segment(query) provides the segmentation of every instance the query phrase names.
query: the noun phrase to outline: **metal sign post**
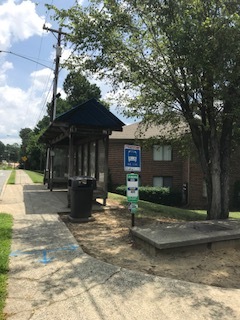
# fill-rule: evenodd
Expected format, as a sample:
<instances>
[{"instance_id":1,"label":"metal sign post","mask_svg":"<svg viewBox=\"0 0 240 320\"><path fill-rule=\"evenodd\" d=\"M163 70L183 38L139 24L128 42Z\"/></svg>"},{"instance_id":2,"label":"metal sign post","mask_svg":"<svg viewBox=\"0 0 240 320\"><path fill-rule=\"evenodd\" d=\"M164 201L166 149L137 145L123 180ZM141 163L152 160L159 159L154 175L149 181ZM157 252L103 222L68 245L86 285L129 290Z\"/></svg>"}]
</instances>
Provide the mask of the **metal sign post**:
<instances>
[{"instance_id":1,"label":"metal sign post","mask_svg":"<svg viewBox=\"0 0 240 320\"><path fill-rule=\"evenodd\" d=\"M141 148L140 146L132 145L124 145L124 171L132 173L127 174L126 180L127 190L127 198L128 204L129 202L128 208L132 215L132 227L134 226L135 222L135 214L137 211L138 205L137 203L139 199L139 175L133 172L140 172L141 170Z\"/></svg>"}]
</instances>

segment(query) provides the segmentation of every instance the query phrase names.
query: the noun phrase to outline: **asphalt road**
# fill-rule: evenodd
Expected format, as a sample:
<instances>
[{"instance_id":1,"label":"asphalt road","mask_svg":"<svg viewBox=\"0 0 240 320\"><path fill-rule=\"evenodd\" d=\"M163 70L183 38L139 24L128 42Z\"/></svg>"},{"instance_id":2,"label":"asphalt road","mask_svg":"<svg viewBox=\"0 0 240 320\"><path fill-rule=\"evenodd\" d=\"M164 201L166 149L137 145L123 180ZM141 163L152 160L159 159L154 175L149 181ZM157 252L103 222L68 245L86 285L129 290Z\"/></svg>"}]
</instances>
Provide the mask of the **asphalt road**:
<instances>
[{"instance_id":1,"label":"asphalt road","mask_svg":"<svg viewBox=\"0 0 240 320\"><path fill-rule=\"evenodd\" d=\"M10 175L11 171L12 170L0 170L0 198L1 196L1 192L2 194L3 187Z\"/></svg>"}]
</instances>

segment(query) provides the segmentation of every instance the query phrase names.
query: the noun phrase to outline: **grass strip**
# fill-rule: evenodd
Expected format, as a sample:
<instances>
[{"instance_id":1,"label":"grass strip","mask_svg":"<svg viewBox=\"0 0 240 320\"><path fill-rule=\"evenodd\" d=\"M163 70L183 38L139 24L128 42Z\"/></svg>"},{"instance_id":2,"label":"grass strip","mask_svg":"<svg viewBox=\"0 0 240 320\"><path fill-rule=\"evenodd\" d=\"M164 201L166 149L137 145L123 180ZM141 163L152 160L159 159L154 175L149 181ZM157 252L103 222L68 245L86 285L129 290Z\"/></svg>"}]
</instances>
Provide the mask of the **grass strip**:
<instances>
[{"instance_id":1,"label":"grass strip","mask_svg":"<svg viewBox=\"0 0 240 320\"><path fill-rule=\"evenodd\" d=\"M16 170L12 170L7 182L7 184L15 184L16 174Z\"/></svg>"},{"instance_id":2,"label":"grass strip","mask_svg":"<svg viewBox=\"0 0 240 320\"><path fill-rule=\"evenodd\" d=\"M13 219L11 215L3 213L0 213L0 244L1 242L0 251L0 320L4 320L3 308L4 308L6 298L7 294L7 276L9 269L8 270L9 261L9 257L11 245L12 231L12 227Z\"/></svg>"},{"instance_id":3,"label":"grass strip","mask_svg":"<svg viewBox=\"0 0 240 320\"><path fill-rule=\"evenodd\" d=\"M28 175L31 179L33 183L43 183L43 174L37 172L26 170L24 170Z\"/></svg>"},{"instance_id":4,"label":"grass strip","mask_svg":"<svg viewBox=\"0 0 240 320\"><path fill-rule=\"evenodd\" d=\"M148 217L155 218L162 217L167 218L187 221L206 220L207 216L206 210L191 210L180 208L167 206L153 203L141 200L138 200L138 209L135 217ZM118 201L121 205L128 206L127 198L124 196L112 193L108 193L110 199ZM240 212L234 211L235 212L230 212L229 217L235 219L240 219Z\"/></svg>"}]
</instances>

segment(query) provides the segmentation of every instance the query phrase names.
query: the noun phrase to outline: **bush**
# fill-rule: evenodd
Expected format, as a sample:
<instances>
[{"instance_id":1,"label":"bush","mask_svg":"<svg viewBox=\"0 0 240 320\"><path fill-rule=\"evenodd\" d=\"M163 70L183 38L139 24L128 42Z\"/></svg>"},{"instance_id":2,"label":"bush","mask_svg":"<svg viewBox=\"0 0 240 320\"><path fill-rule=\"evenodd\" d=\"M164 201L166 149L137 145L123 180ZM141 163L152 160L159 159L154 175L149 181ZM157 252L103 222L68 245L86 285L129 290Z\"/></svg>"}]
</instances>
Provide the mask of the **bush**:
<instances>
[{"instance_id":1,"label":"bush","mask_svg":"<svg viewBox=\"0 0 240 320\"><path fill-rule=\"evenodd\" d=\"M167 189L169 188L155 187L139 187L139 196L140 200L144 200L147 201L164 205L173 206L180 206L182 202L182 196L181 192L174 191ZM118 186L116 189L116 193L126 196L126 186Z\"/></svg>"}]
</instances>

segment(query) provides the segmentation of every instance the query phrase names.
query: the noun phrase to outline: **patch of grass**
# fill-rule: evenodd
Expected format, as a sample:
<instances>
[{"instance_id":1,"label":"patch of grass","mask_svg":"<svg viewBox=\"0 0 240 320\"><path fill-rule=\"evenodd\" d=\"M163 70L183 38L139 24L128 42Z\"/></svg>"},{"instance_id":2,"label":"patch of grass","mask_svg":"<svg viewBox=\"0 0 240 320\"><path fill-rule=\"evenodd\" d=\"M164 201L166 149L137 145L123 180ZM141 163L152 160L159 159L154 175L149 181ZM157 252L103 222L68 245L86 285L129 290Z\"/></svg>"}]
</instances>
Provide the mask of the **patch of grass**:
<instances>
[{"instance_id":1,"label":"patch of grass","mask_svg":"<svg viewBox=\"0 0 240 320\"><path fill-rule=\"evenodd\" d=\"M16 170L12 170L12 171L8 179L7 184L15 184L16 174Z\"/></svg>"},{"instance_id":2,"label":"patch of grass","mask_svg":"<svg viewBox=\"0 0 240 320\"><path fill-rule=\"evenodd\" d=\"M229 217L229 218L236 219L240 219L240 212L230 212Z\"/></svg>"},{"instance_id":3,"label":"patch of grass","mask_svg":"<svg viewBox=\"0 0 240 320\"><path fill-rule=\"evenodd\" d=\"M197 211L184 209L173 207L158 204L145 201L139 199L138 204L138 210L136 216L139 217L162 217L181 220L202 220L206 219L206 211ZM119 203L127 207L127 200L125 196L122 196L117 194L109 193L109 198L115 200L119 201Z\"/></svg>"},{"instance_id":4,"label":"patch of grass","mask_svg":"<svg viewBox=\"0 0 240 320\"><path fill-rule=\"evenodd\" d=\"M33 182L34 183L43 183L43 174L37 172L26 170L24 170L29 176Z\"/></svg>"},{"instance_id":5,"label":"patch of grass","mask_svg":"<svg viewBox=\"0 0 240 320\"><path fill-rule=\"evenodd\" d=\"M9 270L8 267L11 242L12 232L12 225L13 219L11 215L3 213L0 213L0 245L1 243L0 250L0 320L4 320L3 310L7 293L7 275Z\"/></svg>"},{"instance_id":6,"label":"patch of grass","mask_svg":"<svg viewBox=\"0 0 240 320\"><path fill-rule=\"evenodd\" d=\"M206 220L206 211L199 211L184 209L179 208L175 207L166 206L145 201L140 200L138 203L139 205L139 215L145 217L149 216L153 217L157 217L161 216L167 218L181 220L189 221L198 220Z\"/></svg>"},{"instance_id":7,"label":"patch of grass","mask_svg":"<svg viewBox=\"0 0 240 320\"><path fill-rule=\"evenodd\" d=\"M173 207L157 204L145 201L139 200L138 205L139 207L136 216L139 217L163 217L173 219L189 221L200 220L206 220L207 215L205 210L191 210ZM112 193L109 193L109 198L117 201L121 204L127 207L127 200L125 196L120 195ZM240 219L240 212L230 212L229 218Z\"/></svg>"}]
</instances>

